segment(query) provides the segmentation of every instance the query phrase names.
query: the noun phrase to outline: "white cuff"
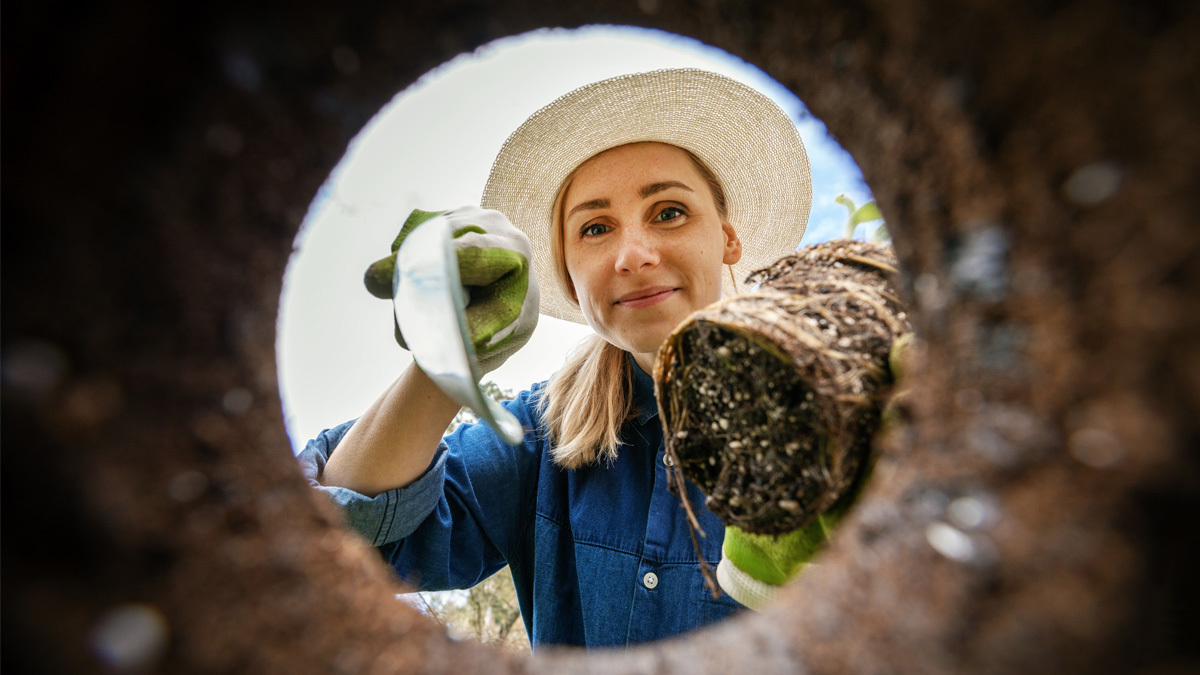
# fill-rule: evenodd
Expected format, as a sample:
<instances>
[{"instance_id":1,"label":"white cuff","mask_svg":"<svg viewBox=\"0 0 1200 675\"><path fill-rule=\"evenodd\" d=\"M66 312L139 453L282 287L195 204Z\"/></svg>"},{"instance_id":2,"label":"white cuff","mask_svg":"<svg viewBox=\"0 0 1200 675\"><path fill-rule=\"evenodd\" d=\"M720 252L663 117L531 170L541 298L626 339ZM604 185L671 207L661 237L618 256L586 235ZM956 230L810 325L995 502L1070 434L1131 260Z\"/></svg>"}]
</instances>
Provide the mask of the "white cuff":
<instances>
[{"instance_id":1,"label":"white cuff","mask_svg":"<svg viewBox=\"0 0 1200 675\"><path fill-rule=\"evenodd\" d=\"M759 611L777 595L780 587L768 584L752 577L738 568L727 558L722 554L716 575L719 584L724 591L737 602L752 610Z\"/></svg>"}]
</instances>

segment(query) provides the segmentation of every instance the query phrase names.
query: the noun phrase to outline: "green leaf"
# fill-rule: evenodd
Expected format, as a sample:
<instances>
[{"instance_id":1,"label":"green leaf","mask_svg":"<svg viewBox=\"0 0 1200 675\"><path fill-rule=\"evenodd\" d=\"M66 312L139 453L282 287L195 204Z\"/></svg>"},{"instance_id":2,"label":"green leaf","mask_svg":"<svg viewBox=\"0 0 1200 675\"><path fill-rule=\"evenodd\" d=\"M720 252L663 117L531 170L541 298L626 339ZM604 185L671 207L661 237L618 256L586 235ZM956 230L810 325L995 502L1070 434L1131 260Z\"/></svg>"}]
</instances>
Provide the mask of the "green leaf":
<instances>
[{"instance_id":1,"label":"green leaf","mask_svg":"<svg viewBox=\"0 0 1200 675\"><path fill-rule=\"evenodd\" d=\"M850 218L851 224L856 227L859 224L875 220L881 220L882 216L875 201L873 200L866 203L853 212Z\"/></svg>"},{"instance_id":2,"label":"green leaf","mask_svg":"<svg viewBox=\"0 0 1200 675\"><path fill-rule=\"evenodd\" d=\"M872 237L872 241L879 242L885 242L891 240L890 232L887 229L886 224L880 224L876 229Z\"/></svg>"}]
</instances>

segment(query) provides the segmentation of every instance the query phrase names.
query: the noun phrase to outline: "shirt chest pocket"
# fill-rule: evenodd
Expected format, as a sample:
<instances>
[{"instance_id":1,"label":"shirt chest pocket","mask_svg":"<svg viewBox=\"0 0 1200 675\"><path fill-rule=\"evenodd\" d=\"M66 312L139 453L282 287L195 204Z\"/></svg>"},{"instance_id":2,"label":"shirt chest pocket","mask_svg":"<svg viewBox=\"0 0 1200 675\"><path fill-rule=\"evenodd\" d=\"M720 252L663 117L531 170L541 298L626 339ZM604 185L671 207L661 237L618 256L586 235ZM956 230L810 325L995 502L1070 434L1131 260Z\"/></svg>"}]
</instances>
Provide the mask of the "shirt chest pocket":
<instances>
[{"instance_id":1,"label":"shirt chest pocket","mask_svg":"<svg viewBox=\"0 0 1200 675\"><path fill-rule=\"evenodd\" d=\"M619 460L609 467L589 467L568 473L566 484L567 517L576 542L634 555L640 554L647 526L652 484L645 475L635 476L628 469L630 463Z\"/></svg>"}]
</instances>

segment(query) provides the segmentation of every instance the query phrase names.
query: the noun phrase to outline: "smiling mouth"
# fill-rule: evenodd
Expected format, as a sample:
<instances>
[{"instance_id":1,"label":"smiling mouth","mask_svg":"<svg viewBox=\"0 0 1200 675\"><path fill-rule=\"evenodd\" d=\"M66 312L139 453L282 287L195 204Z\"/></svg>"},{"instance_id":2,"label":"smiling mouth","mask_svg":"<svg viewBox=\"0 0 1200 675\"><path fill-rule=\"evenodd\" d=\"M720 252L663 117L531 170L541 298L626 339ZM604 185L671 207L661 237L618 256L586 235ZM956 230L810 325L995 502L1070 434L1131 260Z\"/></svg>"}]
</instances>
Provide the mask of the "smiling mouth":
<instances>
[{"instance_id":1,"label":"smiling mouth","mask_svg":"<svg viewBox=\"0 0 1200 675\"><path fill-rule=\"evenodd\" d=\"M640 308L652 306L657 304L668 298L679 289L665 286L642 289L625 295L618 299L614 304L620 306L630 308Z\"/></svg>"}]
</instances>

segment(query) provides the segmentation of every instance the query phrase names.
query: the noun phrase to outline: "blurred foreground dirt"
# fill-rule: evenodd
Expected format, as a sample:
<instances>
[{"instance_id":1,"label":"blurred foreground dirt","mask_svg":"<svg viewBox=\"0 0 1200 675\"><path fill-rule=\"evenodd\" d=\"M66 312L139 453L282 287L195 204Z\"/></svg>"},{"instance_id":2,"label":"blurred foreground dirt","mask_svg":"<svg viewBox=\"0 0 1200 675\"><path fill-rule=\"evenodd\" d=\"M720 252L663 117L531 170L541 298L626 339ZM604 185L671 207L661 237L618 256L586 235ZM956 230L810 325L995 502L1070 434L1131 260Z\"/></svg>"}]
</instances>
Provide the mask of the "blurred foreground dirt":
<instances>
[{"instance_id":1,"label":"blurred foreground dirt","mask_svg":"<svg viewBox=\"0 0 1200 675\"><path fill-rule=\"evenodd\" d=\"M1171 672L1196 666L1200 650L1194 554L1200 421L1200 184L1200 12L1193 3L1040 2L641 2L362 4L355 7L240 3L174 4L127 0L83 6L12 1L3 4L3 547L3 668L9 672L105 672L91 645L106 644L118 664L159 672L846 672ZM888 438L872 484L820 563L768 611L681 641L615 654L554 653L531 660L451 639L391 596L396 586L374 553L340 528L337 514L304 486L282 426L274 363L275 320L283 269L304 210L354 134L396 91L461 51L534 28L599 22L657 27L703 40L752 62L799 95L860 164L895 237L917 335L911 424Z\"/></svg>"}]
</instances>

